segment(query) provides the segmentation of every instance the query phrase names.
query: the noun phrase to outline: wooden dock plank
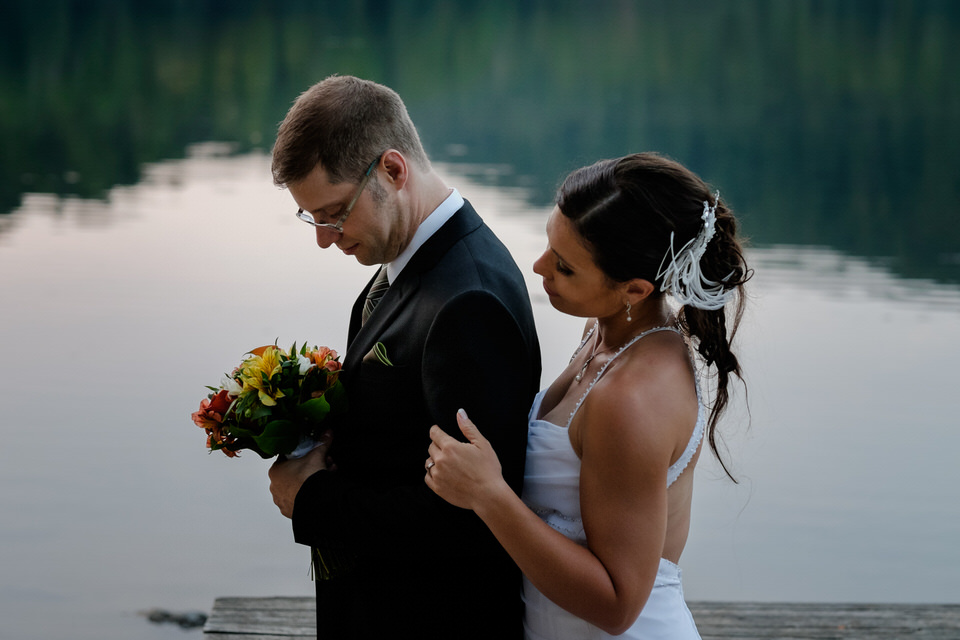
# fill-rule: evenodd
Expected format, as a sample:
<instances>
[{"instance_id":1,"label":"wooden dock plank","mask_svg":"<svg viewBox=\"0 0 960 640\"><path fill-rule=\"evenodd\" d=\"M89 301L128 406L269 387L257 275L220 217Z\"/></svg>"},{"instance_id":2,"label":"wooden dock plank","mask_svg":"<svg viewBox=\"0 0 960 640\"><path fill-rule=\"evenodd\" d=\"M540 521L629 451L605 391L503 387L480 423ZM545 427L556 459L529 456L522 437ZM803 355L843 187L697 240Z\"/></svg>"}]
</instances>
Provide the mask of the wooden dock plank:
<instances>
[{"instance_id":1,"label":"wooden dock plank","mask_svg":"<svg viewBox=\"0 0 960 640\"><path fill-rule=\"evenodd\" d=\"M212 611L204 627L204 634L217 634L212 640L234 640L238 638L245 640L273 640L291 638L315 639L315 599L310 597L291 597L249 598L223 597L216 600Z\"/></svg>"},{"instance_id":2,"label":"wooden dock plank","mask_svg":"<svg viewBox=\"0 0 960 640\"><path fill-rule=\"evenodd\" d=\"M753 639L778 640L805 640L836 639L849 640L899 638L922 640L960 640L960 605L894 604L864 604L691 602L690 607L704 640Z\"/></svg>"},{"instance_id":3,"label":"wooden dock plank","mask_svg":"<svg viewBox=\"0 0 960 640\"><path fill-rule=\"evenodd\" d=\"M892 639L925 640L960 640L960 604L863 604L722 602L689 602L690 607L703 640L878 640ZM217 599L204 628L205 640L315 640L315 605L313 597L274 597L252 598L223 597Z\"/></svg>"}]
</instances>

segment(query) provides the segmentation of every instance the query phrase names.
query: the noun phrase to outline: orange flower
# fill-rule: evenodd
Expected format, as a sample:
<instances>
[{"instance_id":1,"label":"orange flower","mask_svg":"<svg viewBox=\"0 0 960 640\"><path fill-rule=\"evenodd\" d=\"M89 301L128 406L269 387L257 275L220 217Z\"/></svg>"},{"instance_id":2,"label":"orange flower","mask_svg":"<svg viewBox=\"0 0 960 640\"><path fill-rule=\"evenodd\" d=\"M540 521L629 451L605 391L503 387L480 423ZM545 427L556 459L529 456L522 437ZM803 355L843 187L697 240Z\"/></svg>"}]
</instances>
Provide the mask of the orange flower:
<instances>
[{"instance_id":1,"label":"orange flower","mask_svg":"<svg viewBox=\"0 0 960 640\"><path fill-rule=\"evenodd\" d=\"M220 426L228 409L233 401L226 390L221 390L211 398L202 400L198 411L193 413L191 417L197 426L207 429Z\"/></svg>"},{"instance_id":2,"label":"orange flower","mask_svg":"<svg viewBox=\"0 0 960 640\"><path fill-rule=\"evenodd\" d=\"M206 430L208 435L207 447L212 450L216 444L219 448L232 443L236 440L229 435L225 435L222 430L222 425L225 416L233 401L226 390L222 389L212 397L201 400L200 409L191 416L196 425ZM229 457L236 457L236 452L224 448L220 449Z\"/></svg>"},{"instance_id":3,"label":"orange flower","mask_svg":"<svg viewBox=\"0 0 960 640\"><path fill-rule=\"evenodd\" d=\"M335 372L340 371L342 366L340 362L336 360L329 360L324 366L325 369L331 372Z\"/></svg>"},{"instance_id":4,"label":"orange flower","mask_svg":"<svg viewBox=\"0 0 960 640\"><path fill-rule=\"evenodd\" d=\"M331 373L336 373L340 371L342 366L337 358L339 357L336 351L327 347L320 347L310 351L305 354L308 359L319 368L324 369ZM332 384L336 380L336 376L330 378L329 383Z\"/></svg>"},{"instance_id":5,"label":"orange flower","mask_svg":"<svg viewBox=\"0 0 960 640\"><path fill-rule=\"evenodd\" d=\"M319 367L324 368L330 371L334 371L339 370L341 364L337 361L338 355L336 351L327 347L319 347L314 350L308 351L306 355Z\"/></svg>"}]
</instances>

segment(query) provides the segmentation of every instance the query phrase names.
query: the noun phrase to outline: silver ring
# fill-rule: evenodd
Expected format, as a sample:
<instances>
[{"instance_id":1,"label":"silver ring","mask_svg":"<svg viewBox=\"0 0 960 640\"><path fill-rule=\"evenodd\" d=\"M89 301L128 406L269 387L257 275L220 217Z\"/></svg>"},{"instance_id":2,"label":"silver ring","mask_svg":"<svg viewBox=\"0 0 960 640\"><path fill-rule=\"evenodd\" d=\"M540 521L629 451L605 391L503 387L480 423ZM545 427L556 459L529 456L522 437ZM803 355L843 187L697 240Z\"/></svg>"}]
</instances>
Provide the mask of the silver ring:
<instances>
[{"instance_id":1,"label":"silver ring","mask_svg":"<svg viewBox=\"0 0 960 640\"><path fill-rule=\"evenodd\" d=\"M431 460L429 460L425 466L426 471L429 472L435 464L435 462Z\"/></svg>"}]
</instances>

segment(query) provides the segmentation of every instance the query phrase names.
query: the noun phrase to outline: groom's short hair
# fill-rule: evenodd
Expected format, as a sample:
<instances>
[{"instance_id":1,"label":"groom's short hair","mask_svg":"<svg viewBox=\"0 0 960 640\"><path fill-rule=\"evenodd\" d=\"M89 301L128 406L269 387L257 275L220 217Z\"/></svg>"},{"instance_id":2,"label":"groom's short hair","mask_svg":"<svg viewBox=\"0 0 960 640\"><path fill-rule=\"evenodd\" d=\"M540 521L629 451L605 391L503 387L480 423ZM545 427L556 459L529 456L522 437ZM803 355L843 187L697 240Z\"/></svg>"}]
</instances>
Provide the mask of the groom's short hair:
<instances>
[{"instance_id":1,"label":"groom's short hair","mask_svg":"<svg viewBox=\"0 0 960 640\"><path fill-rule=\"evenodd\" d=\"M424 170L430 166L416 129L399 95L389 87L351 76L331 76L311 87L299 96L280 125L273 150L272 171L275 184L285 186L303 179L320 163L331 183L359 180L370 164L384 151L391 148L398 150Z\"/></svg>"}]
</instances>

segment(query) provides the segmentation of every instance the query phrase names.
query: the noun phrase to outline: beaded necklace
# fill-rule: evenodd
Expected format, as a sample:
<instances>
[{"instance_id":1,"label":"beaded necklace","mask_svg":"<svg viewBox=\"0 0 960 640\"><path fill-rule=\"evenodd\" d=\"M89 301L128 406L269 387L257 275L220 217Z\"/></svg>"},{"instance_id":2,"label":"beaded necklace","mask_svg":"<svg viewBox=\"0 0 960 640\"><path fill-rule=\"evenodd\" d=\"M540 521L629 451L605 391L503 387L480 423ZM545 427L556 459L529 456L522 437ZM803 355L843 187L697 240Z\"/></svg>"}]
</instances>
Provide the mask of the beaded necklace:
<instances>
[{"instance_id":1,"label":"beaded necklace","mask_svg":"<svg viewBox=\"0 0 960 640\"><path fill-rule=\"evenodd\" d=\"M575 382L579 383L582 379L589 365L596 356L605 352L612 350L615 347L608 347L598 352L597 347L601 341L598 333L598 338L595 343L591 354L586 360L579 371L575 376ZM585 344L590 338L598 327L598 321L590 330L578 348L571 357L569 364L573 362L573 361Z\"/></svg>"}]
</instances>

